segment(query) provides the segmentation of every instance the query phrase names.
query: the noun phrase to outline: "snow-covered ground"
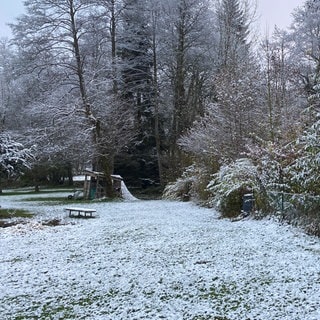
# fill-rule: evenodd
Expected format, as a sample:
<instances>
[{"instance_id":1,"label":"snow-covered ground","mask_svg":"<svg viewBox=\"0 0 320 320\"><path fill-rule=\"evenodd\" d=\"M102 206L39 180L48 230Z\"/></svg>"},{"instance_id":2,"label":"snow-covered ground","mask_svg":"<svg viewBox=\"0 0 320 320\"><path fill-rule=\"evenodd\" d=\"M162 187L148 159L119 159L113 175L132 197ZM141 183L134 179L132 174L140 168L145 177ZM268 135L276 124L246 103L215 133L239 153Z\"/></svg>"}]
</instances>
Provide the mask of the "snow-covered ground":
<instances>
[{"instance_id":1,"label":"snow-covered ground","mask_svg":"<svg viewBox=\"0 0 320 320\"><path fill-rule=\"evenodd\" d=\"M0 229L0 319L113 319L160 319L271 320L320 320L320 241L288 226L282 226L270 220L257 221L247 220L236 222L219 219L213 210L200 208L192 204L166 201L145 201L94 203L84 206L96 209L98 217L94 219L72 219L67 217L62 205L45 206L40 203L24 202L21 195L18 202L12 202L15 197L0 197L1 206L22 207L29 208L39 213L39 219L50 217L64 218L67 225L55 227L45 227L37 223Z\"/></svg>"}]
</instances>

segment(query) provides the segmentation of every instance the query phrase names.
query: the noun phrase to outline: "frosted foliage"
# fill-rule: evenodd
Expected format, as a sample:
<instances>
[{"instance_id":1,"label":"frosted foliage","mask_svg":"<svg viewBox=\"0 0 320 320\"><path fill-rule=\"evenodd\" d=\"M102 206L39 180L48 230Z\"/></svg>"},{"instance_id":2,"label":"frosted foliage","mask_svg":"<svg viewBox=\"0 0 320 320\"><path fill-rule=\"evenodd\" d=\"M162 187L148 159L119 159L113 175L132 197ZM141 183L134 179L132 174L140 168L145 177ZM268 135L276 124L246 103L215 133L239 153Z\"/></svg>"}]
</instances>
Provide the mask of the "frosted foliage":
<instances>
[{"instance_id":1,"label":"frosted foliage","mask_svg":"<svg viewBox=\"0 0 320 320\"><path fill-rule=\"evenodd\" d=\"M178 200L182 199L185 195L189 194L192 184L195 182L196 178L195 174L193 172L194 166L187 167L181 178L178 178L175 182L169 183L166 187L164 191L163 196L165 199Z\"/></svg>"},{"instance_id":2,"label":"frosted foliage","mask_svg":"<svg viewBox=\"0 0 320 320\"><path fill-rule=\"evenodd\" d=\"M296 183L304 189L305 191L312 192L319 194L320 190L320 183L319 185L320 177L319 167L320 163L320 147L319 143L320 137L320 120L316 121L296 142L298 150L298 157L293 164L293 165L288 168L288 171L292 178L292 182Z\"/></svg>"},{"instance_id":3,"label":"frosted foliage","mask_svg":"<svg viewBox=\"0 0 320 320\"><path fill-rule=\"evenodd\" d=\"M207 204L207 197L205 187L210 178L210 174L207 167L197 164L193 164L185 169L181 177L174 182L167 185L164 191L163 197L167 199L179 200L184 199L192 199L193 202L200 204Z\"/></svg>"},{"instance_id":4,"label":"frosted foliage","mask_svg":"<svg viewBox=\"0 0 320 320\"><path fill-rule=\"evenodd\" d=\"M313 1L309 0L305 2L304 6L298 8L293 14L294 20L291 27L291 35L292 39L296 44L294 48L297 54L303 57L306 55L308 59L317 63L320 55L320 1Z\"/></svg>"},{"instance_id":5,"label":"frosted foliage","mask_svg":"<svg viewBox=\"0 0 320 320\"><path fill-rule=\"evenodd\" d=\"M227 165L223 165L217 173L213 175L213 180L209 183L208 188L213 194L212 204L218 207L223 199L227 198L232 192L243 189L248 191L259 188L258 173L257 169L250 159L244 158L236 161L232 163Z\"/></svg>"},{"instance_id":6,"label":"frosted foliage","mask_svg":"<svg viewBox=\"0 0 320 320\"><path fill-rule=\"evenodd\" d=\"M292 160L290 160L292 156L291 154L292 152L288 146L283 146L277 143L269 141L265 141L256 137L255 138L256 142L252 143L246 145L247 150L246 154L255 164L257 168L260 182L263 187L270 190L283 190L289 188L285 180L284 174L285 163Z\"/></svg>"},{"instance_id":7,"label":"frosted foliage","mask_svg":"<svg viewBox=\"0 0 320 320\"><path fill-rule=\"evenodd\" d=\"M179 141L179 145L187 152L200 159L205 155L208 158L222 159L220 158L238 158L240 153L244 151L244 145L249 134L259 132L263 126L262 121L265 117L261 112L261 107L259 104L261 92L257 85L258 75L255 68L245 67L238 68L238 75L226 72L215 77L215 86L217 103L208 103L205 108L205 114L193 124L191 128Z\"/></svg>"},{"instance_id":8,"label":"frosted foliage","mask_svg":"<svg viewBox=\"0 0 320 320\"><path fill-rule=\"evenodd\" d=\"M209 157L213 157L219 154L219 151L217 147L217 143L216 139L218 135L217 124L221 118L217 117L218 108L219 108L217 104L212 104L207 106L205 115L193 124L192 128L184 135L180 138L178 142L181 148L185 151L191 154L196 157L203 157L204 154Z\"/></svg>"},{"instance_id":9,"label":"frosted foliage","mask_svg":"<svg viewBox=\"0 0 320 320\"><path fill-rule=\"evenodd\" d=\"M31 158L31 152L29 149L25 149L22 144L19 143L12 140L10 136L6 134L0 134L0 169L1 173L4 173L9 176L19 172L20 169L24 167L29 167L29 161Z\"/></svg>"},{"instance_id":10,"label":"frosted foliage","mask_svg":"<svg viewBox=\"0 0 320 320\"><path fill-rule=\"evenodd\" d=\"M28 74L29 82L34 81L33 89L28 91L26 85L22 88L26 97L21 114L25 117L19 130L28 131L25 135L33 138L41 148L38 158L42 159L59 157L74 163L86 162L88 158L98 159L101 154L110 158L117 152L131 141L133 136L130 115L124 111L120 100L114 93L116 74L114 67L115 60L111 59L110 45L106 38L109 32L105 26L108 22L109 18L106 12L114 4L119 5L119 1L89 1L75 0L71 1L39 0L25 0L26 13L17 19L17 23L12 25L15 45L22 51L19 57L19 73Z\"/></svg>"}]
</instances>

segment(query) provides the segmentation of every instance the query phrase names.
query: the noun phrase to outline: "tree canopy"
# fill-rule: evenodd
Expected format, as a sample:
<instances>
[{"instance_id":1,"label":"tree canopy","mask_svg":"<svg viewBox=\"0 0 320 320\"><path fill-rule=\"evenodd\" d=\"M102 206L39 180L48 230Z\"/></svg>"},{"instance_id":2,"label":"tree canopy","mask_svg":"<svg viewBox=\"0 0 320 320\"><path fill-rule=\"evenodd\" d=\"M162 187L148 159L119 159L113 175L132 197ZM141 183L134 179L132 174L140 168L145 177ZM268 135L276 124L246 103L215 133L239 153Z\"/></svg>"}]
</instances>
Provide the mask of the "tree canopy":
<instances>
[{"instance_id":1,"label":"tree canopy","mask_svg":"<svg viewBox=\"0 0 320 320\"><path fill-rule=\"evenodd\" d=\"M238 160L247 157L251 159L240 163L261 166L262 160L255 157L253 150L258 150L271 159L281 150L284 156L278 159L282 174L293 175L295 171L307 170L314 160L307 162L298 159L311 159L310 148L304 148L300 141L311 141L307 136L313 136L318 122L320 57L319 46L319 1L308 0L293 12L293 22L288 30L276 30L271 37L263 39L260 44L254 42L254 2L247 0L181 0L177 1L129 0L26 0L25 4L26 12L11 25L14 37L9 43L1 40L0 53L0 79L1 91L0 102L1 130L5 133L19 133L26 148L35 144L34 158L43 163L71 163L74 174L88 167L108 173L119 173L132 183L141 187L146 182L164 185L177 179L192 167L192 172L203 180L203 186L209 183L212 174L217 174L219 168L237 168ZM297 180L292 179L292 189L297 189ZM292 151L295 147L299 151L294 158Z\"/></svg>"}]
</instances>

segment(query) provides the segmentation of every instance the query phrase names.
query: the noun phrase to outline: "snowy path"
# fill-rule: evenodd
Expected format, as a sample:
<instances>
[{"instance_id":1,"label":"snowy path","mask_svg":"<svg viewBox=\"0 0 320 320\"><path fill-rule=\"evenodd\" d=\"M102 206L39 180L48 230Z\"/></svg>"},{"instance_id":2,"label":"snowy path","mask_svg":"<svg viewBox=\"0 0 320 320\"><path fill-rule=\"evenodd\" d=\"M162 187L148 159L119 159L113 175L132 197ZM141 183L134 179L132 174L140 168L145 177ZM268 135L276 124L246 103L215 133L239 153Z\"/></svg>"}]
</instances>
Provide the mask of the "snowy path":
<instances>
[{"instance_id":1,"label":"snowy path","mask_svg":"<svg viewBox=\"0 0 320 320\"><path fill-rule=\"evenodd\" d=\"M197 207L189 203L161 201L134 201L136 202L94 203L88 206L96 209L100 216L96 219L76 220L76 224L56 227L12 228L0 229L0 319L90 319L94 320L163 319L270 320L320 320L320 241L289 227L280 226L271 221L249 221L233 222L218 219L212 210ZM35 207L49 215L63 214L63 206Z\"/></svg>"}]
</instances>

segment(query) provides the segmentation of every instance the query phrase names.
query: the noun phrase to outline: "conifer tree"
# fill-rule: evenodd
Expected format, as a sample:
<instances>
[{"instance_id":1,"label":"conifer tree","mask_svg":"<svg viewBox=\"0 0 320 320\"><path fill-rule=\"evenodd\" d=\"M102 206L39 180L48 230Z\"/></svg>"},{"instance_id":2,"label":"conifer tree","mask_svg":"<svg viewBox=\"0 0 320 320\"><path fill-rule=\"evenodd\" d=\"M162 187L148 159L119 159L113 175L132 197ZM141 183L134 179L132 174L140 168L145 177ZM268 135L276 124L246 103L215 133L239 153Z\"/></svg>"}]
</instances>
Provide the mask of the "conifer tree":
<instances>
[{"instance_id":1,"label":"conifer tree","mask_svg":"<svg viewBox=\"0 0 320 320\"><path fill-rule=\"evenodd\" d=\"M236 68L238 64L248 60L250 56L249 54L250 46L249 36L250 16L251 15L249 5L246 1L232 0L220 0L217 5L216 10L216 22L217 24L215 28L217 34L218 42L217 48L218 64L219 69L232 69Z\"/></svg>"}]
</instances>

